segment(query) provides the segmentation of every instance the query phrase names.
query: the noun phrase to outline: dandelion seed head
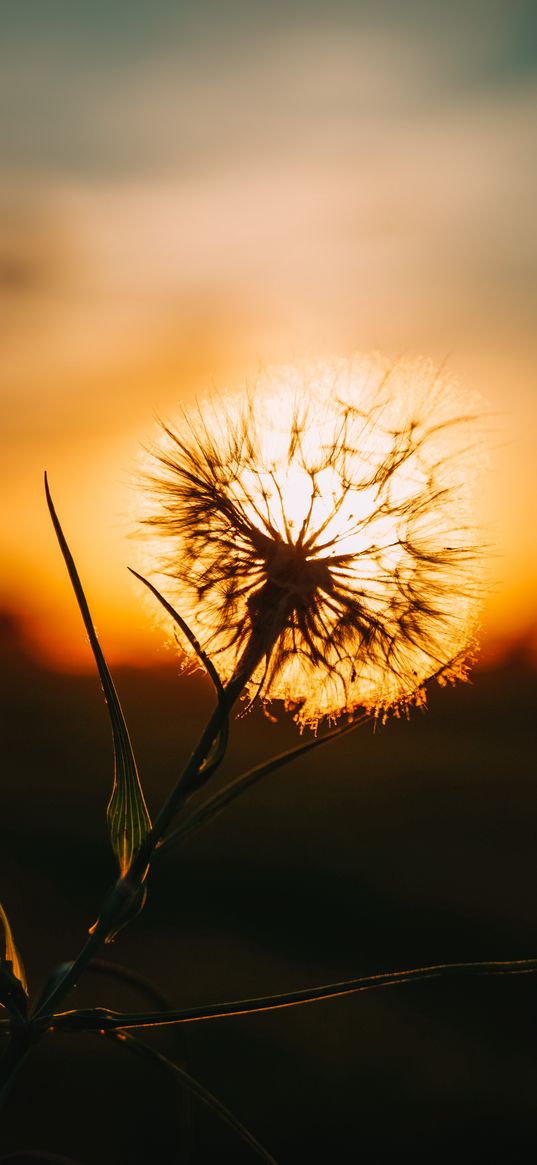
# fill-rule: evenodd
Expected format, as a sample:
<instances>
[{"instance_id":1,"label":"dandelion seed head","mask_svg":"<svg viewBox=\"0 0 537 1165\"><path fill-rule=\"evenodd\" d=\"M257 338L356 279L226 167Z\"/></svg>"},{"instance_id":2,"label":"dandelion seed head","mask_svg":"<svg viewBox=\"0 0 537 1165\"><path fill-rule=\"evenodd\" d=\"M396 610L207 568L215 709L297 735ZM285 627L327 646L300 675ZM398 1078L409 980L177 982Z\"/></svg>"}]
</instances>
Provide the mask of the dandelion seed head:
<instances>
[{"instance_id":1,"label":"dandelion seed head","mask_svg":"<svg viewBox=\"0 0 537 1165\"><path fill-rule=\"evenodd\" d=\"M283 700L302 726L365 708L382 714L422 700L424 684L433 676L444 680L461 675L474 647L483 571L475 518L477 474L482 462L478 403L423 361L402 361L394 365L379 357L357 357L280 367L263 374L247 391L210 396L184 412L173 426L164 426L154 451L145 525L157 535L159 568L172 580L176 604L226 683L233 674L252 634L264 647L247 687L249 699Z\"/></svg>"}]
</instances>

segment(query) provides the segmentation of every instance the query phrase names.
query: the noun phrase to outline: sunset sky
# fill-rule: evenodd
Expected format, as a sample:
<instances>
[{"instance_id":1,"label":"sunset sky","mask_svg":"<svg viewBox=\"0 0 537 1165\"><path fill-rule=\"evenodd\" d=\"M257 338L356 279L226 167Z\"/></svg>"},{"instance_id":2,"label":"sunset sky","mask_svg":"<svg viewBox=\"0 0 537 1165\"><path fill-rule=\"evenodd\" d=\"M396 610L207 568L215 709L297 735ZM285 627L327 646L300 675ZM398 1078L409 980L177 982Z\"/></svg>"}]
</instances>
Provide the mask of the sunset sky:
<instances>
[{"instance_id":1,"label":"sunset sky","mask_svg":"<svg viewBox=\"0 0 537 1165\"><path fill-rule=\"evenodd\" d=\"M140 561L133 533L139 446L152 438L156 414L168 418L208 388L246 383L262 368L295 358L378 350L397 356L427 355L485 398L493 462L483 490L483 519L492 549L486 631L489 643L526 633L536 638L537 350L534 303L537 280L535 5L527 0L299 2L173 3L169 0L30 0L2 6L0 20L0 377L3 425L2 609L22 617L35 650L61 666L91 667L88 648L46 511L41 477L45 468L108 658L117 663L168 659L146 600L125 567Z\"/></svg>"}]
</instances>

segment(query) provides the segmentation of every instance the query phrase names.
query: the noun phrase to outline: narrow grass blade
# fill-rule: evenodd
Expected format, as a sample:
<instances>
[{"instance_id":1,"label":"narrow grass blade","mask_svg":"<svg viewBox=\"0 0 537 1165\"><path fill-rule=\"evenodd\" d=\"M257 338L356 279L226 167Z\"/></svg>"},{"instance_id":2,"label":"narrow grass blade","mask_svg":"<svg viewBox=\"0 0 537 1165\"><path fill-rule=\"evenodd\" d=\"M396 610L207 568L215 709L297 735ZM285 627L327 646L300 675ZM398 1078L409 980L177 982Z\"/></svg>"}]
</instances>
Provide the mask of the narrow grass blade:
<instances>
[{"instance_id":1,"label":"narrow grass blade","mask_svg":"<svg viewBox=\"0 0 537 1165\"><path fill-rule=\"evenodd\" d=\"M365 713L357 719L284 752L252 768L234 780L202 805L176 827L163 841L158 848L160 853L170 850L184 839L210 821L221 812L237 797L258 781L299 758L339 737L343 737L358 728L377 719L375 712L369 714ZM433 674L427 682L427 686L434 681L445 682L443 674L456 671L457 666L464 669L464 658L454 657L450 664Z\"/></svg>"},{"instance_id":2,"label":"narrow grass blade","mask_svg":"<svg viewBox=\"0 0 537 1165\"><path fill-rule=\"evenodd\" d=\"M136 1037L122 1031L118 1031L112 1034L111 1038L122 1044L139 1057L157 1064L175 1074L187 1089L221 1117L238 1135L243 1142L249 1146L258 1157L269 1165L277 1165L273 1157L226 1106L184 1069L165 1056Z\"/></svg>"},{"instance_id":3,"label":"narrow grass blade","mask_svg":"<svg viewBox=\"0 0 537 1165\"><path fill-rule=\"evenodd\" d=\"M224 687L210 658L204 650L193 632L182 617L154 585L148 579L129 566L129 571L150 590L178 626L190 643L214 684L219 700L224 698Z\"/></svg>"},{"instance_id":4,"label":"narrow grass blade","mask_svg":"<svg viewBox=\"0 0 537 1165\"><path fill-rule=\"evenodd\" d=\"M154 595L179 628L191 645L214 685L220 707L223 703L226 692L212 661L202 647L194 633L183 618L172 605L150 581L134 569L129 567L129 571ZM200 777L205 782L220 764L226 752L229 735L229 717L226 716L221 730L211 753L200 770Z\"/></svg>"},{"instance_id":5,"label":"narrow grass blade","mask_svg":"<svg viewBox=\"0 0 537 1165\"><path fill-rule=\"evenodd\" d=\"M0 1009L5 1009L10 1017L9 1025L10 1043L2 1058L0 1073L2 1080L0 1087L0 1107L8 1089L11 1074L25 1056L27 1048L26 1031L26 1019L28 1008L28 989L23 964L14 941L8 917L0 901Z\"/></svg>"},{"instance_id":6,"label":"narrow grass blade","mask_svg":"<svg viewBox=\"0 0 537 1165\"><path fill-rule=\"evenodd\" d=\"M114 752L114 773L112 793L107 808L107 819L110 838L122 875L127 872L135 855L151 828L151 822L145 801L126 723L116 690L98 640L86 599L75 564L56 513L45 473L45 490L50 515L81 613L99 674L111 723Z\"/></svg>"},{"instance_id":7,"label":"narrow grass blade","mask_svg":"<svg viewBox=\"0 0 537 1165\"><path fill-rule=\"evenodd\" d=\"M121 1013L102 1008L76 1010L56 1014L51 1021L55 1029L61 1031L99 1031L110 1032L135 1028L148 1028L199 1022L235 1016L242 1016L308 1004L373 990L405 985L431 979L459 977L521 975L537 973L537 957L525 959L437 964L403 970L376 973L348 980L268 996L202 1005L166 1012Z\"/></svg>"},{"instance_id":8,"label":"narrow grass blade","mask_svg":"<svg viewBox=\"0 0 537 1165\"><path fill-rule=\"evenodd\" d=\"M358 719L286 751L248 770L207 801L177 826L162 843L158 852L168 851L189 835L206 824L225 809L231 802L258 781L306 754L339 737L346 735L365 723L371 720L372 716L363 716Z\"/></svg>"},{"instance_id":9,"label":"narrow grass blade","mask_svg":"<svg viewBox=\"0 0 537 1165\"><path fill-rule=\"evenodd\" d=\"M0 942L0 961L4 961L10 964L12 973L16 980L20 983L25 995L28 995L28 987L25 973L23 963L14 941L12 932L8 918L2 903L0 901L0 927L3 932L3 936Z\"/></svg>"}]
</instances>

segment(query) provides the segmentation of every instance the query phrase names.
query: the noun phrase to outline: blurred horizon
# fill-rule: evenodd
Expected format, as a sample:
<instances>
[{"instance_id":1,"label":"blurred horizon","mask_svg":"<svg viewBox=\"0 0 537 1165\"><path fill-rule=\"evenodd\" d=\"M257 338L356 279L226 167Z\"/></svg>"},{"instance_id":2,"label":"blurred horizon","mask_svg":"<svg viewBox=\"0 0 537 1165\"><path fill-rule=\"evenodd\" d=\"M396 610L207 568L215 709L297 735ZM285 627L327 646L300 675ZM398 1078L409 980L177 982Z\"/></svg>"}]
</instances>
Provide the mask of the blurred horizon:
<instances>
[{"instance_id":1,"label":"blurred horizon","mask_svg":"<svg viewBox=\"0 0 537 1165\"><path fill-rule=\"evenodd\" d=\"M532 659L537 649L537 547L532 510L537 489L534 301L537 281L534 124L537 107L534 4L501 0L377 2L175 4L167 0L96 3L31 0L3 11L0 62L0 383L4 425L2 476L6 500L0 608L23 624L34 654L59 668L88 671L93 665L46 510L41 480L44 468L109 662L144 665L173 659L149 605L125 567L138 556L132 536L140 446L151 440L157 415L173 418L180 406L209 390L253 380L259 368L302 358L376 350L429 357L482 397L491 422L492 466L483 495L483 523L491 553L491 591L484 615L484 661L527 639Z\"/></svg>"},{"instance_id":2,"label":"blurred horizon","mask_svg":"<svg viewBox=\"0 0 537 1165\"><path fill-rule=\"evenodd\" d=\"M46 640L16 610L0 609L0 662L9 674L28 672L36 683L39 677L49 675L98 678L94 657L81 621L79 641L75 648L61 651L51 650ZM167 634L162 622L152 625L148 622L146 652L139 650L129 656L109 652L107 644L99 637L108 662L116 674L137 673L158 676L168 673L178 679L195 676L204 684L206 679L203 669L199 669L181 653L171 632ZM500 676L508 668L522 675L537 674L537 627L530 625L518 634L501 637L489 632L479 644L470 670L467 683L484 673ZM429 694L439 686L429 681L426 686ZM281 708L283 716L283 703L275 700L274 707Z\"/></svg>"}]
</instances>

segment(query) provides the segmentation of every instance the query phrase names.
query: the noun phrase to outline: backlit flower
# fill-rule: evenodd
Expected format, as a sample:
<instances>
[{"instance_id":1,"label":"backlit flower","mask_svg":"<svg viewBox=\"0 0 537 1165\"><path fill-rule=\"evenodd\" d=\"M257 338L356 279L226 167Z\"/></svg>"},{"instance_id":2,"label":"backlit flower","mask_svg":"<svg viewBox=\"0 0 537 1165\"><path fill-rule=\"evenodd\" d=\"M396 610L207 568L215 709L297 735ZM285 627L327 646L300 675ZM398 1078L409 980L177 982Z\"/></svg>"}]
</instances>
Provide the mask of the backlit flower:
<instances>
[{"instance_id":1,"label":"backlit flower","mask_svg":"<svg viewBox=\"0 0 537 1165\"><path fill-rule=\"evenodd\" d=\"M164 426L158 446L146 522L159 534L160 566L174 581L174 601L226 683L249 651L254 670L247 684L248 696L284 700L302 725L362 708L384 711L421 698L424 683L433 676L448 678L459 672L473 646L480 585L473 502L479 445L474 403L423 360L391 364L374 356L273 368L246 392L214 395L183 412L174 427Z\"/></svg>"}]
</instances>

